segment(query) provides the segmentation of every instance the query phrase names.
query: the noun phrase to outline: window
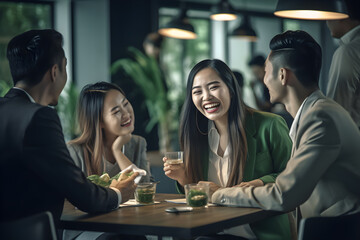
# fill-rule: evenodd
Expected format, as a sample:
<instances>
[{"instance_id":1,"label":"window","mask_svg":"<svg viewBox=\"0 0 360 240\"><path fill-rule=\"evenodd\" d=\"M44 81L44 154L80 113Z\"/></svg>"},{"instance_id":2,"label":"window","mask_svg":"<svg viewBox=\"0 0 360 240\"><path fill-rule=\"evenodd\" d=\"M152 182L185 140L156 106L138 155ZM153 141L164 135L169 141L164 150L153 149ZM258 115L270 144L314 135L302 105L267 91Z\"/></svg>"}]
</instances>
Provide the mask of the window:
<instances>
[{"instance_id":1,"label":"window","mask_svg":"<svg viewBox=\"0 0 360 240\"><path fill-rule=\"evenodd\" d=\"M177 134L178 132L180 114L182 105L183 105L186 93L186 87L188 74L194 65L202 60L210 58L210 20L207 18L193 18L189 17L189 22L193 25L198 37L192 40L185 40L170 38L165 38L162 45L161 56L161 65L168 87L168 92L171 103L172 113L172 120L169 127L170 138L175 150L179 146L174 146L178 138ZM170 21L175 16L170 16L160 15L159 24L161 26Z\"/></svg>"}]
</instances>

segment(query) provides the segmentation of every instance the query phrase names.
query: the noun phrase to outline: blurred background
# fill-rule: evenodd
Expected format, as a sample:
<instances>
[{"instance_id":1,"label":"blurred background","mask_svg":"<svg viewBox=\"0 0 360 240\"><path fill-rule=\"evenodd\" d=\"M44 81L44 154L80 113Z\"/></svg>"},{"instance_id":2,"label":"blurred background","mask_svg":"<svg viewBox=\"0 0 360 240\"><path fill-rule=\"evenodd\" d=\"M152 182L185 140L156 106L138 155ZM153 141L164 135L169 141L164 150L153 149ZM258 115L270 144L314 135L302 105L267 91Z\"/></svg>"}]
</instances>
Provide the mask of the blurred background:
<instances>
[{"instance_id":1,"label":"blurred background","mask_svg":"<svg viewBox=\"0 0 360 240\"><path fill-rule=\"evenodd\" d=\"M257 101L254 86L256 82L256 74L248 63L256 56L266 57L269 52L269 41L275 35L287 30L304 30L311 34L323 49L323 63L320 84L321 90L324 91L332 56L338 44L331 36L324 21L298 20L277 17L273 13L277 4L277 0L159 0L55 0L51 1L0 1L0 93L1 97L11 86L11 78L6 57L6 45L12 37L30 29L54 28L64 35L64 47L68 61L68 81L57 108L63 125L65 137L67 141L77 136L75 113L78 93L86 84L102 81L114 82L124 90L135 111L135 134L145 137L148 144L149 157L153 165L161 165L161 151L179 149L177 137L179 116L185 92L187 76L191 68L198 62L207 58L217 58L223 60L235 71L242 73L244 101L250 106L261 109ZM160 36L157 32L181 14L187 19L197 37L193 39L179 39L171 37ZM229 5L236 16L234 21L217 21L210 17L216 7L224 2ZM253 36L249 38L240 35L245 25L245 30L252 32Z\"/></svg>"}]
</instances>

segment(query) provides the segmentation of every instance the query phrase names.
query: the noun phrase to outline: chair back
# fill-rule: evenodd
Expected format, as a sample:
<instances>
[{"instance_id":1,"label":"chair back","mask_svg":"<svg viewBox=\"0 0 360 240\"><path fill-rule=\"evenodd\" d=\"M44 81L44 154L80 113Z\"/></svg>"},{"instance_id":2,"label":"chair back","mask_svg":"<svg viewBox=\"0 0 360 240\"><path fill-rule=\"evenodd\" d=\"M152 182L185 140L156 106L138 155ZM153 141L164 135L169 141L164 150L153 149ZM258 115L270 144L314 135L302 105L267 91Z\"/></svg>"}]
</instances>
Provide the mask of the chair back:
<instances>
[{"instance_id":1,"label":"chair back","mask_svg":"<svg viewBox=\"0 0 360 240\"><path fill-rule=\"evenodd\" d=\"M360 212L355 214L332 217L317 217L305 218L300 221L299 234L298 240L317 240L322 239L331 240L333 239L340 240L360 239Z\"/></svg>"},{"instance_id":2,"label":"chair back","mask_svg":"<svg viewBox=\"0 0 360 240\"><path fill-rule=\"evenodd\" d=\"M52 215L50 212L43 212L38 214L30 216L20 219L8 222L0 222L0 239L13 240L57 240L55 227Z\"/></svg>"}]
</instances>

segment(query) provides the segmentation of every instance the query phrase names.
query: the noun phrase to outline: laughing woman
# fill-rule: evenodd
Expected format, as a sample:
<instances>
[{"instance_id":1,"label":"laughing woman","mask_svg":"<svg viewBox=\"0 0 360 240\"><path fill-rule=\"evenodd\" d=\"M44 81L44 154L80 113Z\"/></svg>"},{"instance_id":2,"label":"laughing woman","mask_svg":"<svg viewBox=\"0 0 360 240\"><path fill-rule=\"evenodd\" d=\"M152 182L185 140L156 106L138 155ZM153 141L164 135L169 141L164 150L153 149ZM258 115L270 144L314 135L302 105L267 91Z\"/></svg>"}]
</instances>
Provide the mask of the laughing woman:
<instances>
[{"instance_id":1,"label":"laughing woman","mask_svg":"<svg viewBox=\"0 0 360 240\"><path fill-rule=\"evenodd\" d=\"M79 137L69 142L68 147L71 156L75 164L88 176L94 174L100 175L107 172L111 177L133 164L137 167L146 171L146 176L142 177L141 181L150 181L151 176L149 163L146 157L146 140L139 136L133 135L135 118L133 109L124 92L117 85L105 82L99 82L94 84L90 84L84 87L81 92L78 105L78 122L81 133ZM94 239L147 239L144 237L136 237L99 232L84 232L80 231L64 230L63 236L63 240L68 240L73 239L80 240L85 239L89 240Z\"/></svg>"},{"instance_id":2,"label":"laughing woman","mask_svg":"<svg viewBox=\"0 0 360 240\"><path fill-rule=\"evenodd\" d=\"M105 82L99 82L84 87L80 95L78 110L78 118L81 135L68 143L68 148L73 159L76 165L81 168L87 176L94 174L102 175L105 171L111 177L115 175L132 164L146 171L147 175L142 177L142 181L149 181L151 176L149 163L146 158L146 142L144 138L131 134L134 130L134 114L132 106L125 96L124 92L117 85Z\"/></svg>"},{"instance_id":3,"label":"laughing woman","mask_svg":"<svg viewBox=\"0 0 360 240\"><path fill-rule=\"evenodd\" d=\"M240 88L232 72L224 62L215 59L202 61L195 65L189 75L187 85L187 95L184 105L180 125L180 143L184 153L184 164L169 165L164 162L164 171L167 176L177 181L180 190L185 184L203 181L211 181L210 186L231 187L261 186L275 181L276 177L285 167L290 156L291 144L286 123L281 117L273 114L257 111L248 107L243 103ZM225 235L210 236L204 239L233 239L234 235L248 239L291 239L289 217L285 214L247 225L248 224L225 230Z\"/></svg>"}]
</instances>

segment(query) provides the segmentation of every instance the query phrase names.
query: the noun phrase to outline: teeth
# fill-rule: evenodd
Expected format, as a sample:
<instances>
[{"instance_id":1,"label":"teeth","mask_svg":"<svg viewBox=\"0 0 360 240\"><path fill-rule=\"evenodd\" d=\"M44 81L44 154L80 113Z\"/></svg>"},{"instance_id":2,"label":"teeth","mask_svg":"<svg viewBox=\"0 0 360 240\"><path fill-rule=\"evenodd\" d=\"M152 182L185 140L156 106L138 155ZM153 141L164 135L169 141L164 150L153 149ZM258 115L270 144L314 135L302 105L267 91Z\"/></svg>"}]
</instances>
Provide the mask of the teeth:
<instances>
[{"instance_id":1,"label":"teeth","mask_svg":"<svg viewBox=\"0 0 360 240\"><path fill-rule=\"evenodd\" d=\"M128 121L122 124L122 126L129 124L131 120L129 119Z\"/></svg>"},{"instance_id":2,"label":"teeth","mask_svg":"<svg viewBox=\"0 0 360 240\"><path fill-rule=\"evenodd\" d=\"M208 104L204 105L204 108L207 109L216 107L220 105L219 103L211 103L213 104Z\"/></svg>"}]
</instances>

